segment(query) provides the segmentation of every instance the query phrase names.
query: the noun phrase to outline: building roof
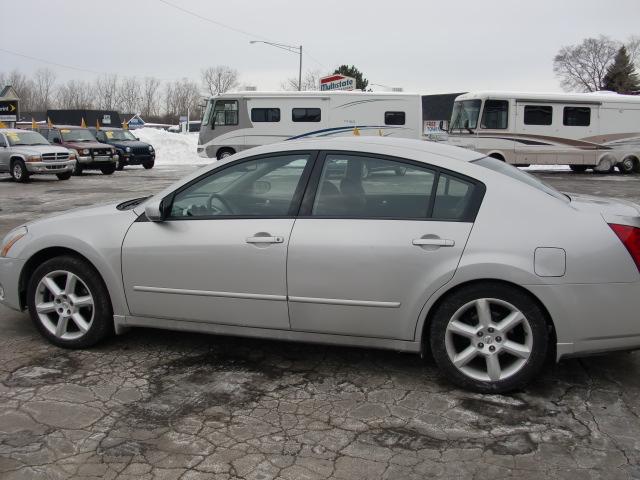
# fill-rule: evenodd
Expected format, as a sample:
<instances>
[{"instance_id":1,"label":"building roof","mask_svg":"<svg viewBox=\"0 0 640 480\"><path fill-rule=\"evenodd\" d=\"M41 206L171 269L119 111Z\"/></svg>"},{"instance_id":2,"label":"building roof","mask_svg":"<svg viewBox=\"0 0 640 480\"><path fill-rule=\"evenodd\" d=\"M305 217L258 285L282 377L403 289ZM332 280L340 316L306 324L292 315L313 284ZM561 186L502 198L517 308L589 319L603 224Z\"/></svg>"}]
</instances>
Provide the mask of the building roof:
<instances>
[{"instance_id":1,"label":"building roof","mask_svg":"<svg viewBox=\"0 0 640 480\"><path fill-rule=\"evenodd\" d=\"M19 97L15 89L10 85L6 85L0 92L0 99L5 100L19 100Z\"/></svg>"}]
</instances>

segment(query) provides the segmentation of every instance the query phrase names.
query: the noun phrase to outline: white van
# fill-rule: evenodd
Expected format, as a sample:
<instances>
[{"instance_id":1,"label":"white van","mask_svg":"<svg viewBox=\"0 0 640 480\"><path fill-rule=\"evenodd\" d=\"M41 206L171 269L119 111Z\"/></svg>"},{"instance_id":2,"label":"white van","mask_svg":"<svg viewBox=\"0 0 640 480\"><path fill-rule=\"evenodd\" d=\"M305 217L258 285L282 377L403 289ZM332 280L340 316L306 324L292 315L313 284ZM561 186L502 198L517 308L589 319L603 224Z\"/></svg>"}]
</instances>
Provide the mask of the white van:
<instances>
[{"instance_id":1,"label":"white van","mask_svg":"<svg viewBox=\"0 0 640 480\"><path fill-rule=\"evenodd\" d=\"M421 95L404 93L350 92L252 92L227 93L209 99L203 118L197 151L199 155L206 158L222 158L248 148L290 139L352 135L376 135L423 139L423 128Z\"/></svg>"},{"instance_id":2,"label":"white van","mask_svg":"<svg viewBox=\"0 0 640 480\"><path fill-rule=\"evenodd\" d=\"M449 127L448 144L475 150L515 165L525 166L532 164L555 165L569 165L575 172L583 172L589 168L599 172L610 172L616 166L624 173L640 172L640 97L612 93L560 94L498 92L471 92L456 97Z\"/></svg>"}]
</instances>

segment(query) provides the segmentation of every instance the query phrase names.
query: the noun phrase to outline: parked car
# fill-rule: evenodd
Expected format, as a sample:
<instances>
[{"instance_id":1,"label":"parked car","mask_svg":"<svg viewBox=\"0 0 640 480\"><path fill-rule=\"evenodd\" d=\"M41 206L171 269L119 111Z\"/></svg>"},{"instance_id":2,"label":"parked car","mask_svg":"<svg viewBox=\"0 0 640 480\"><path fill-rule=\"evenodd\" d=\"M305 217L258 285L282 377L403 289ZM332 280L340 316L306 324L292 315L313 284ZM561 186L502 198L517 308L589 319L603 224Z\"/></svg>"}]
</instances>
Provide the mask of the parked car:
<instances>
[{"instance_id":1,"label":"parked car","mask_svg":"<svg viewBox=\"0 0 640 480\"><path fill-rule=\"evenodd\" d=\"M90 129L98 141L112 146L116 148L119 159L117 169L122 170L124 166L133 165L141 165L146 169L150 169L154 166L155 156L155 151L152 145L141 141L131 131L120 128L112 128L102 127L98 130L92 128Z\"/></svg>"},{"instance_id":2,"label":"parked car","mask_svg":"<svg viewBox=\"0 0 640 480\"><path fill-rule=\"evenodd\" d=\"M17 129L0 129L0 172L9 172L15 181L22 182L27 182L32 174L54 174L61 180L69 179L75 166L75 154L65 148L51 145L43 136L36 132Z\"/></svg>"},{"instance_id":3,"label":"parked car","mask_svg":"<svg viewBox=\"0 0 640 480\"><path fill-rule=\"evenodd\" d=\"M640 206L626 201L565 195L502 161L469 150L417 140L362 137L283 142L244 151L191 174L152 197L74 211L29 223L12 230L2 241L0 264L0 300L13 309L28 309L35 326L52 344L69 348L88 348L113 333L139 326L431 353L446 378L459 386L482 392L502 392L522 387L540 370L548 355L554 359L640 347ZM407 169L404 175L362 175L369 162ZM341 179L327 175L333 163L348 162Z\"/></svg>"},{"instance_id":4,"label":"parked car","mask_svg":"<svg viewBox=\"0 0 640 480\"><path fill-rule=\"evenodd\" d=\"M77 160L73 174L81 175L84 170L99 170L106 175L111 175L116 169L118 156L115 148L110 145L98 142L88 128L71 126L40 127L39 132L53 144L58 144L69 149L76 154Z\"/></svg>"}]
</instances>

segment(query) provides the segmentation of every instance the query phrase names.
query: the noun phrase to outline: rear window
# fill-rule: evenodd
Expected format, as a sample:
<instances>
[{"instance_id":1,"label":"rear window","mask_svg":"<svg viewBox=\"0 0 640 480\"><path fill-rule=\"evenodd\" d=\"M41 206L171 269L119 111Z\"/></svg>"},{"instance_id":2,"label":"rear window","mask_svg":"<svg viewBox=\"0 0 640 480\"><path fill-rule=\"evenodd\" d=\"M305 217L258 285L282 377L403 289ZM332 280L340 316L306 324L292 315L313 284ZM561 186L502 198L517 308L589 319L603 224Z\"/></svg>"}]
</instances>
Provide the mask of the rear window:
<instances>
[{"instance_id":1,"label":"rear window","mask_svg":"<svg viewBox=\"0 0 640 480\"><path fill-rule=\"evenodd\" d=\"M565 201L569 201L568 197L541 181L537 178L527 173L500 160L490 157L485 157L474 161L472 163L479 165L524 183L554 197Z\"/></svg>"}]
</instances>

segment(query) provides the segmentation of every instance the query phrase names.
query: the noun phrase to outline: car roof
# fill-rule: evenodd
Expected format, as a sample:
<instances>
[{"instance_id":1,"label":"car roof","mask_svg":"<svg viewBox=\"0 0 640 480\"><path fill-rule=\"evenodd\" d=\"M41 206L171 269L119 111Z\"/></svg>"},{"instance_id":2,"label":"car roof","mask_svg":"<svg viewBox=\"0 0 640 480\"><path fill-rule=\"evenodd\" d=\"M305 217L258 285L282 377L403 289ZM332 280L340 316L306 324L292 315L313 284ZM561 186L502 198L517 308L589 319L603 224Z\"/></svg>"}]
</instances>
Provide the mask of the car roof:
<instances>
[{"instance_id":1,"label":"car roof","mask_svg":"<svg viewBox=\"0 0 640 480\"><path fill-rule=\"evenodd\" d=\"M0 128L0 133L19 133L30 132L34 130L29 129L25 129L7 128Z\"/></svg>"},{"instance_id":2,"label":"car roof","mask_svg":"<svg viewBox=\"0 0 640 480\"><path fill-rule=\"evenodd\" d=\"M252 148L241 152L243 156L247 156L284 151L303 150L338 150L342 151L349 150L363 152L372 152L394 156L401 156L419 157L423 154L435 155L465 162L469 162L487 156L474 151L430 141L401 138L394 138L374 136L352 136L350 137L340 137L328 139L307 139L291 140ZM235 158L241 156L236 154Z\"/></svg>"}]
</instances>

